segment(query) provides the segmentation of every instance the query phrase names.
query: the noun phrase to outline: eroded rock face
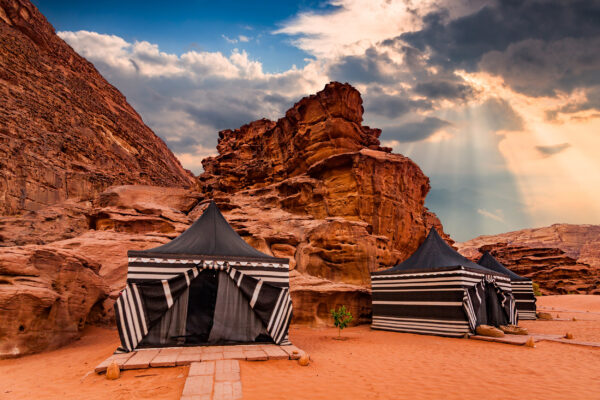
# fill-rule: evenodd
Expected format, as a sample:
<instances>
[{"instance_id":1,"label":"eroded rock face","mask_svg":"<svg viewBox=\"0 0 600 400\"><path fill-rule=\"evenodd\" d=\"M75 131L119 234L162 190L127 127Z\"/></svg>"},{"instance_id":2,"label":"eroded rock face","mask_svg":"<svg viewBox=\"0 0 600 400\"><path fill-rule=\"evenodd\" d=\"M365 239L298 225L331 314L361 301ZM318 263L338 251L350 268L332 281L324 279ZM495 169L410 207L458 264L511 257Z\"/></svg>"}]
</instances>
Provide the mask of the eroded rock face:
<instances>
[{"instance_id":1,"label":"eroded rock face","mask_svg":"<svg viewBox=\"0 0 600 400\"><path fill-rule=\"evenodd\" d=\"M436 226L443 236L440 222L423 204L429 189L429 180L414 162L379 145L380 130L361 125L363 109L360 94L352 86L333 82L315 95L302 99L278 121L258 120L235 130L227 130L219 133L218 155L202 161L205 171L199 178L201 190L208 197L214 198L230 222L247 241L264 252L291 259L291 291L295 312L294 322L317 325L330 322L328 315L330 309L342 304L349 306L358 322L370 322L370 272L393 265L407 258L424 239L430 226ZM192 210L192 216L201 214Z\"/></svg>"},{"instance_id":2,"label":"eroded rock face","mask_svg":"<svg viewBox=\"0 0 600 400\"><path fill-rule=\"evenodd\" d=\"M113 184L145 184L163 186L191 187L195 184L192 175L181 167L179 162L162 141L144 123L122 94L105 80L90 63L80 56L54 33L54 29L28 0L0 0L0 119L0 215L18 214L24 211L41 209L69 198L90 199Z\"/></svg>"},{"instance_id":3,"label":"eroded rock face","mask_svg":"<svg viewBox=\"0 0 600 400\"><path fill-rule=\"evenodd\" d=\"M143 186L112 187L91 201L68 201L27 213L22 217L0 217L0 234L4 239L0 244L0 358L17 356L55 348L77 337L85 323L114 324L113 304L125 285L127 270L127 250L156 247L176 237L193 222L186 213L204 197L200 194L189 190Z\"/></svg>"},{"instance_id":4,"label":"eroded rock face","mask_svg":"<svg viewBox=\"0 0 600 400\"><path fill-rule=\"evenodd\" d=\"M594 294L600 294L600 225L592 225L556 224L548 227L528 229L490 236L483 236L461 243L455 244L463 255L475 261L480 257L483 252L488 251L508 268L519 274L530 278L539 284L543 294L566 294L571 293Z\"/></svg>"},{"instance_id":5,"label":"eroded rock face","mask_svg":"<svg viewBox=\"0 0 600 400\"><path fill-rule=\"evenodd\" d=\"M67 343L76 337L84 326L91 309L106 298L106 287L99 273L100 265L74 252L33 245L16 248L3 248L0 258L0 307L1 313L0 336L0 358L17 356L58 347Z\"/></svg>"}]
</instances>

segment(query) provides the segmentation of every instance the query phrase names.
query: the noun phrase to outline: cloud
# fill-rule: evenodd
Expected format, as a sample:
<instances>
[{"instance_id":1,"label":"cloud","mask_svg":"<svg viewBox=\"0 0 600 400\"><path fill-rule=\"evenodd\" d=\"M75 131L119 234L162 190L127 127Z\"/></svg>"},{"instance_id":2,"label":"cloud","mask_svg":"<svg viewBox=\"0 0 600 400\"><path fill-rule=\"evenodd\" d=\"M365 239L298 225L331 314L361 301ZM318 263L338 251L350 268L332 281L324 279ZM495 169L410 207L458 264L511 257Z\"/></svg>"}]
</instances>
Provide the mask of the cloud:
<instances>
[{"instance_id":1,"label":"cloud","mask_svg":"<svg viewBox=\"0 0 600 400\"><path fill-rule=\"evenodd\" d=\"M503 217L502 210L496 210L496 213L493 213L484 209L477 209L477 213L486 217L494 220L500 222L505 222Z\"/></svg>"},{"instance_id":2,"label":"cloud","mask_svg":"<svg viewBox=\"0 0 600 400\"><path fill-rule=\"evenodd\" d=\"M451 125L450 123L441 119L434 117L426 117L420 121L414 122L410 122L397 126L387 127L383 129L383 134L387 140L396 140L400 142L413 142L423 140L428 138L441 129Z\"/></svg>"},{"instance_id":3,"label":"cloud","mask_svg":"<svg viewBox=\"0 0 600 400\"><path fill-rule=\"evenodd\" d=\"M280 117L294 100L321 89L328 80L318 62L314 62L301 69L292 68L282 73L265 73L261 63L252 59L245 51L234 50L228 56L222 53L191 50L179 55L162 52L157 45L146 42L128 42L117 36L85 31L57 33L79 53L91 61L108 80L122 91L150 128L165 141L180 158L184 166L196 173L202 172L199 158L214 152L219 130L236 128L255 119Z\"/></svg>"},{"instance_id":4,"label":"cloud","mask_svg":"<svg viewBox=\"0 0 600 400\"><path fill-rule=\"evenodd\" d=\"M413 111L431 109L432 105L431 101L424 99L413 100L407 92L400 92L393 95L389 95L375 89L373 90L369 90L364 96L365 112L371 114L383 116L392 119L403 116Z\"/></svg>"},{"instance_id":5,"label":"cloud","mask_svg":"<svg viewBox=\"0 0 600 400\"><path fill-rule=\"evenodd\" d=\"M250 37L243 35L239 35L238 38L240 42L248 42L252 39Z\"/></svg>"},{"instance_id":6,"label":"cloud","mask_svg":"<svg viewBox=\"0 0 600 400\"><path fill-rule=\"evenodd\" d=\"M475 91L471 86L465 83L447 80L432 80L434 81L416 83L414 91L419 94L429 99L466 100L474 96Z\"/></svg>"},{"instance_id":7,"label":"cloud","mask_svg":"<svg viewBox=\"0 0 600 400\"><path fill-rule=\"evenodd\" d=\"M563 143L561 144L542 146L543 145L536 146L536 149L542 156L547 157L557 154L563 151L572 146L568 143Z\"/></svg>"},{"instance_id":8,"label":"cloud","mask_svg":"<svg viewBox=\"0 0 600 400\"><path fill-rule=\"evenodd\" d=\"M229 38L229 37L223 34L220 36L228 43L233 44L238 43L238 39L233 38Z\"/></svg>"},{"instance_id":9,"label":"cloud","mask_svg":"<svg viewBox=\"0 0 600 400\"><path fill-rule=\"evenodd\" d=\"M514 110L508 101L501 98L497 98L493 97L485 101L476 111L478 115L481 115L486 122L489 129L494 132L503 130L508 131L520 131L524 129L524 121L521 115Z\"/></svg>"}]
</instances>

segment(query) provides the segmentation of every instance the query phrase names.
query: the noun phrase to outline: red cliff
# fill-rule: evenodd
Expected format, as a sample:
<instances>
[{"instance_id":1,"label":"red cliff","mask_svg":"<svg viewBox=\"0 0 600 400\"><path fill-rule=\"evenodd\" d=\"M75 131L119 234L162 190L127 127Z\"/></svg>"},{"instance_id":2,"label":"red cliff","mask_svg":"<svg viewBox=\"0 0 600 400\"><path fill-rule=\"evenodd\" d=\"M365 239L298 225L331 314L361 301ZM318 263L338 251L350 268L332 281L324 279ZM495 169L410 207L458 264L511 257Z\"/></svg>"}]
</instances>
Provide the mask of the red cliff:
<instances>
[{"instance_id":1,"label":"red cliff","mask_svg":"<svg viewBox=\"0 0 600 400\"><path fill-rule=\"evenodd\" d=\"M27 210L36 210L69 198L91 198L111 185L122 184L142 184L187 187L194 185L192 175L186 171L160 138L150 130L120 92L106 81L93 66L56 35L53 28L28 0L0 0L0 119L0 214L17 214Z\"/></svg>"}]
</instances>

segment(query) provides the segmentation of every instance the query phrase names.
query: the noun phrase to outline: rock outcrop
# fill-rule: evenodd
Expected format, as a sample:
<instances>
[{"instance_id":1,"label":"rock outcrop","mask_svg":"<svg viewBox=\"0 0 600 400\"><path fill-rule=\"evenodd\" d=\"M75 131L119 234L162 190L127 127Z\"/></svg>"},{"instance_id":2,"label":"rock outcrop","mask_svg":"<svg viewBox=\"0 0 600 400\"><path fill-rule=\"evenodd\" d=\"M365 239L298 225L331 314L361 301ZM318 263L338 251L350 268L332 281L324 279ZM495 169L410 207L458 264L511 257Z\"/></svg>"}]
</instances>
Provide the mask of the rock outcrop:
<instances>
[{"instance_id":1,"label":"rock outcrop","mask_svg":"<svg viewBox=\"0 0 600 400\"><path fill-rule=\"evenodd\" d=\"M600 225L586 225L556 224L548 227L528 229L489 236L481 236L466 242L455 244L463 255L473 260L477 260L483 252L488 251L508 268L519 274L530 278L540 285L543 294L565 294L569 293L600 294Z\"/></svg>"},{"instance_id":2,"label":"rock outcrop","mask_svg":"<svg viewBox=\"0 0 600 400\"><path fill-rule=\"evenodd\" d=\"M423 204L429 189L429 180L414 162L381 146L378 139L381 131L361 125L363 112L362 101L359 92L349 85L334 82L327 85L323 91L299 101L279 121L259 120L235 129L219 132L218 156L203 160L204 172L199 178L200 189L206 196L214 199L230 222L247 241L264 252L291 259L291 292L294 305L294 322L316 325L330 323L329 309L344 303L359 322L370 322L370 272L396 264L409 256L423 240L430 226L436 226L443 235L439 220Z\"/></svg>"},{"instance_id":3,"label":"rock outcrop","mask_svg":"<svg viewBox=\"0 0 600 400\"><path fill-rule=\"evenodd\" d=\"M90 199L110 186L122 184L141 184L163 186L191 187L195 184L191 173L183 168L161 139L150 130L120 92L106 81L93 66L56 35L53 28L28 0L0 0L0 119L0 215L18 214L24 211L41 209L69 198Z\"/></svg>"},{"instance_id":4,"label":"rock outcrop","mask_svg":"<svg viewBox=\"0 0 600 400\"><path fill-rule=\"evenodd\" d=\"M176 237L193 222L186 214L203 198L202 194L185 189L144 186L122 186L109 189L90 201L69 200L38 211L30 211L20 218L0 216L0 235L5 238L0 249L0 358L17 356L58 347L78 336L85 323L114 324L113 304L126 281L127 267L127 250L156 247Z\"/></svg>"}]
</instances>

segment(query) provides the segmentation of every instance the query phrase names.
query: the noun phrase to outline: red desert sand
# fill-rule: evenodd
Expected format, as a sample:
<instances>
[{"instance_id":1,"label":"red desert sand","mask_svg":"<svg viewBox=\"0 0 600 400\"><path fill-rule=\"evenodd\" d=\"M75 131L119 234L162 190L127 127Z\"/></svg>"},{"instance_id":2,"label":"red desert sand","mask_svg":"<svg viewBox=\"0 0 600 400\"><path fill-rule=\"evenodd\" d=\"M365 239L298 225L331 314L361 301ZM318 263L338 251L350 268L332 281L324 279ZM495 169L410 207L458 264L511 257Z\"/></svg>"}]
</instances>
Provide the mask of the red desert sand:
<instances>
[{"instance_id":1,"label":"red desert sand","mask_svg":"<svg viewBox=\"0 0 600 400\"><path fill-rule=\"evenodd\" d=\"M303 368L293 361L240 362L244 399L440 399L502 399L522 397L546 399L600 399L600 349L549 342L538 342L535 349L518 346L461 339L455 339L371 330L367 325L344 329L345 341L331 340L338 333L336 328L318 329L295 327L291 329L291 341L311 354L311 364ZM112 381L92 372L94 367L111 353L118 343L116 330L87 328L81 340L59 350L0 362L0 399L179 399L187 372L187 367L123 371L120 379ZM545 296L538 299L538 306L568 321L522 321L531 333L573 333L576 340L600 342L600 296L569 295L565 296Z\"/></svg>"}]
</instances>

